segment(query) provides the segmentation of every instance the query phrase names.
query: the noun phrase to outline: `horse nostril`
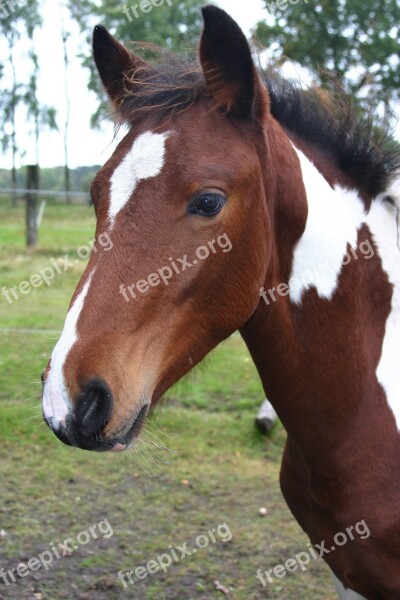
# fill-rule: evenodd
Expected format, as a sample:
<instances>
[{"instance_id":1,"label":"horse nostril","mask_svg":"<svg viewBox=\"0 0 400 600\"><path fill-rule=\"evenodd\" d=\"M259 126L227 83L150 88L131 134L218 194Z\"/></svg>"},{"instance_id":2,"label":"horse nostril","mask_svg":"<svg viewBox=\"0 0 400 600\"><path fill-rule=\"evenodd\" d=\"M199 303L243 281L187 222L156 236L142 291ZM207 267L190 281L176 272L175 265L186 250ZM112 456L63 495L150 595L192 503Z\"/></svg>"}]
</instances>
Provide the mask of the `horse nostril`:
<instances>
[{"instance_id":1,"label":"horse nostril","mask_svg":"<svg viewBox=\"0 0 400 600\"><path fill-rule=\"evenodd\" d=\"M93 436L96 434L100 434L110 420L113 408L113 400L111 392L104 382L97 380L90 383L79 399L75 414L75 425L77 429L82 435L89 436Z\"/></svg>"}]
</instances>

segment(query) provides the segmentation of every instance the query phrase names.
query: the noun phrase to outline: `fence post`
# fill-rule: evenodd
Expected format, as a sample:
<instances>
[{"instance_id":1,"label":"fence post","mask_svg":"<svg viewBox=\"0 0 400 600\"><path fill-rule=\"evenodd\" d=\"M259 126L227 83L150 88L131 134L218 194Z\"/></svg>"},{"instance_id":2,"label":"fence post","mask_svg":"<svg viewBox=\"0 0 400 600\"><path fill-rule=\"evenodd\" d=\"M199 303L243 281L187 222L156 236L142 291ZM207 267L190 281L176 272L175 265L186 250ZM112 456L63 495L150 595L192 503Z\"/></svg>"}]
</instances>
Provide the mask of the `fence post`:
<instances>
[{"instance_id":1,"label":"fence post","mask_svg":"<svg viewBox=\"0 0 400 600\"><path fill-rule=\"evenodd\" d=\"M28 192L26 198L26 238L28 247L34 247L37 243L37 212L38 194L34 192ZM38 190L39 186L39 165L27 165L27 190Z\"/></svg>"}]
</instances>

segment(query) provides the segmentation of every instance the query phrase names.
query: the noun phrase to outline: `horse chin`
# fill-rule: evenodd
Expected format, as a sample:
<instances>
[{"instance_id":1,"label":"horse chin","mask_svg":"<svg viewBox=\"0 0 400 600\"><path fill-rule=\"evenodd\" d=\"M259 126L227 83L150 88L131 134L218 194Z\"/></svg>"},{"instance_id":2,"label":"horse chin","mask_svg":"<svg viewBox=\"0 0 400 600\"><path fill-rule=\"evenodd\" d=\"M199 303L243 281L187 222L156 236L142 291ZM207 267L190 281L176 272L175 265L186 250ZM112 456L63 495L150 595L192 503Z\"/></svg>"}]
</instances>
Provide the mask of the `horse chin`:
<instances>
[{"instance_id":1,"label":"horse chin","mask_svg":"<svg viewBox=\"0 0 400 600\"><path fill-rule=\"evenodd\" d=\"M121 436L109 440L105 440L106 450L114 452L121 452L132 446L134 442L138 439L143 428L149 409L149 404L145 403L141 408L133 423L127 432Z\"/></svg>"},{"instance_id":2,"label":"horse chin","mask_svg":"<svg viewBox=\"0 0 400 600\"><path fill-rule=\"evenodd\" d=\"M150 407L149 403L145 403L140 409L129 428L120 434L98 435L84 435L76 427L73 417L67 418L65 426L64 423L56 429L52 427L50 421L44 417L46 422L58 439L67 445L90 451L101 452L121 452L129 448L139 437L144 425Z\"/></svg>"}]
</instances>

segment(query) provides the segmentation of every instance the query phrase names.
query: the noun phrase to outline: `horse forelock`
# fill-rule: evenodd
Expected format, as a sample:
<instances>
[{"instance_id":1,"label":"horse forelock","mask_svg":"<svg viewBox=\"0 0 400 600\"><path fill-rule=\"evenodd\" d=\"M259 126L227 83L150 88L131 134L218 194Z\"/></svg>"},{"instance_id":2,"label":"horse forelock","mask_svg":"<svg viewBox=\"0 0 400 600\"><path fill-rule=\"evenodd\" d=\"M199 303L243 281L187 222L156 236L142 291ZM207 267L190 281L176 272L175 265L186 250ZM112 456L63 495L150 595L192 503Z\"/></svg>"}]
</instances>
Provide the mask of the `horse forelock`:
<instances>
[{"instance_id":1,"label":"horse forelock","mask_svg":"<svg viewBox=\"0 0 400 600\"><path fill-rule=\"evenodd\" d=\"M375 127L373 118L366 112L362 117L347 93L335 83L330 89L322 90L314 86L305 89L299 83L286 79L276 70L260 72L270 97L272 116L285 128L313 147L346 176L350 178L361 191L373 197L384 192L400 168L400 150L388 133ZM188 59L154 48L159 57L151 69L138 73L127 73L125 77L125 93L118 103L117 118L119 123L139 124L146 116L170 117L190 109L196 102L209 96L206 82L201 68L195 59Z\"/></svg>"}]
</instances>

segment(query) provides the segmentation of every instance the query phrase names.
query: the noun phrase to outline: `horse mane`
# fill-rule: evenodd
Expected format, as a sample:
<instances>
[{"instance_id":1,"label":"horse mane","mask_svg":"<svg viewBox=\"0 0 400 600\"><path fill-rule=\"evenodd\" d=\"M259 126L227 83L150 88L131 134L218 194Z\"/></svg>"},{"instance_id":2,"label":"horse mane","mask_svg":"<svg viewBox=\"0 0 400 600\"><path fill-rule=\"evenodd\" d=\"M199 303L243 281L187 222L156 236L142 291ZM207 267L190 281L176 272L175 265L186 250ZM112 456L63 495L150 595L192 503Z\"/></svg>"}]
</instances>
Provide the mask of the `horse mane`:
<instances>
[{"instance_id":1,"label":"horse mane","mask_svg":"<svg viewBox=\"0 0 400 600\"><path fill-rule=\"evenodd\" d=\"M374 125L371 114L362 114L355 107L348 94L335 83L330 90L323 90L314 86L305 89L297 82L286 79L275 71L270 70L260 73L269 92L273 117L286 129L315 147L356 183L361 190L374 197L385 192L400 171L400 147L391 136ZM148 71L142 71L141 76L137 78L137 71L126 76L124 96L120 100L116 119L121 123L137 124L148 114L156 112L162 118L187 110L197 101L208 94L205 80L198 62L151 46L146 45L157 58Z\"/></svg>"},{"instance_id":2,"label":"horse mane","mask_svg":"<svg viewBox=\"0 0 400 600\"><path fill-rule=\"evenodd\" d=\"M287 80L278 74L267 72L265 83L269 92L271 103L271 112L280 124L321 151L336 164L339 169L350 177L370 195L374 197L385 192L400 169L400 145L393 139L388 130L384 131L375 124L370 110L362 111L356 107L353 100L337 82L333 81L328 89L322 89L314 86L304 89L298 83Z\"/></svg>"}]
</instances>

